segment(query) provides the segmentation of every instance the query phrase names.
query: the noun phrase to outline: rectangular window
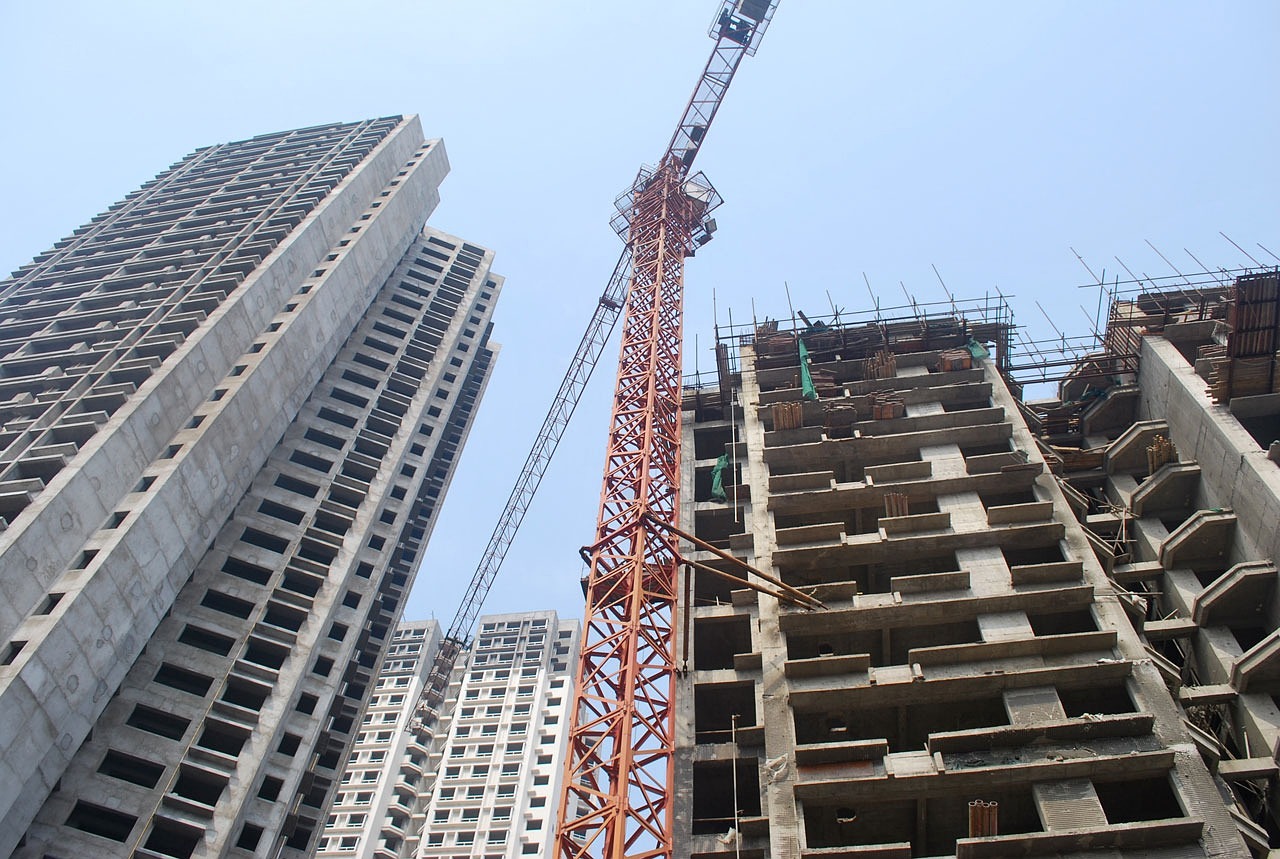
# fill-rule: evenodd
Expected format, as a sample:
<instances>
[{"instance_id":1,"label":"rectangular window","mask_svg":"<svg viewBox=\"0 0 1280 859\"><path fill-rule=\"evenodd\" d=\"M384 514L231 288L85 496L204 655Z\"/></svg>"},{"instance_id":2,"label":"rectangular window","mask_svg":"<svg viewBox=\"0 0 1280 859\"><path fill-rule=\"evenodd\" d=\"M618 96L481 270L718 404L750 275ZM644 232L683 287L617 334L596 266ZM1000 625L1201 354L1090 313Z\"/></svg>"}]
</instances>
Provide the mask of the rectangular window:
<instances>
[{"instance_id":1,"label":"rectangular window","mask_svg":"<svg viewBox=\"0 0 1280 859\"><path fill-rule=\"evenodd\" d=\"M154 678L155 682L197 696L202 696L207 692L213 681L211 677L165 662L161 664Z\"/></svg>"},{"instance_id":2,"label":"rectangular window","mask_svg":"<svg viewBox=\"0 0 1280 859\"><path fill-rule=\"evenodd\" d=\"M234 644L234 639L193 625L187 624L177 640L193 647L224 656L228 655Z\"/></svg>"},{"instance_id":3,"label":"rectangular window","mask_svg":"<svg viewBox=\"0 0 1280 859\"><path fill-rule=\"evenodd\" d=\"M189 724L187 719L139 704L134 709L126 722L130 726L171 739L181 739Z\"/></svg>"}]
</instances>

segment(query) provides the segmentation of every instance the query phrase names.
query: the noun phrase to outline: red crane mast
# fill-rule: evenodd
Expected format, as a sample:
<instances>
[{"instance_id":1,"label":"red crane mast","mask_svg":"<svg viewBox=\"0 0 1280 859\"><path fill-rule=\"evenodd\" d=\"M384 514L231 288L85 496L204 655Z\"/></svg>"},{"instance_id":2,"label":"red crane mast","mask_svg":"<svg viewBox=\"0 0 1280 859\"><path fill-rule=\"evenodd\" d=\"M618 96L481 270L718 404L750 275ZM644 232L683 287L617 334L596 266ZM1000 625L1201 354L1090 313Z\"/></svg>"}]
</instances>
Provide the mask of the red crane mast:
<instances>
[{"instance_id":1,"label":"red crane mast","mask_svg":"<svg viewBox=\"0 0 1280 859\"><path fill-rule=\"evenodd\" d=\"M595 543L582 551L589 564L583 637L556 840L558 857L611 859L670 858L673 850L675 619L678 566L679 459L681 443L681 362L684 260L709 239L715 225L709 214L722 201L704 176L688 172L743 56L753 55L777 5L777 0L723 0L709 34L717 42L669 145L655 168L642 168L631 188L619 198L614 226L627 243L632 263L625 305L619 362Z\"/></svg>"}]
</instances>

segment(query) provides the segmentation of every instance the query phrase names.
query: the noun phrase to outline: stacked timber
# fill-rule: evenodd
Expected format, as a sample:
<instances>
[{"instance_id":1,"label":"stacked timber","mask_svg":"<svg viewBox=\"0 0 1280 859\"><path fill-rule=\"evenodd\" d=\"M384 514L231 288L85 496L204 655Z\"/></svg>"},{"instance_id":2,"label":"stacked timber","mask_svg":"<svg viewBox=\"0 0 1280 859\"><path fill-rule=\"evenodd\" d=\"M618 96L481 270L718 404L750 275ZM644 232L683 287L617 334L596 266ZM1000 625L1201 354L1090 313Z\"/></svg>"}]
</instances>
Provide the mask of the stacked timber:
<instances>
[{"instance_id":1,"label":"stacked timber","mask_svg":"<svg viewBox=\"0 0 1280 859\"><path fill-rule=\"evenodd\" d=\"M797 343L795 335L790 333L772 333L763 335L757 335L755 346L757 355L764 356L793 357L796 353Z\"/></svg>"},{"instance_id":2,"label":"stacked timber","mask_svg":"<svg viewBox=\"0 0 1280 859\"><path fill-rule=\"evenodd\" d=\"M1237 278L1227 310L1227 321L1230 332L1225 350L1209 352L1202 349L1199 356L1209 359L1209 392L1216 403L1226 403L1235 397L1260 395L1280 392L1280 354L1276 351L1280 343L1280 275L1271 272Z\"/></svg>"},{"instance_id":3,"label":"stacked timber","mask_svg":"<svg viewBox=\"0 0 1280 859\"><path fill-rule=\"evenodd\" d=\"M1062 464L1062 470L1066 473L1099 469L1103 466L1103 459L1106 448L1102 447L1088 449L1051 445L1052 449Z\"/></svg>"},{"instance_id":4,"label":"stacked timber","mask_svg":"<svg viewBox=\"0 0 1280 859\"><path fill-rule=\"evenodd\" d=\"M835 379L835 373L831 370L820 368L811 368L810 376L815 389L819 397L827 397L836 396L840 391Z\"/></svg>"},{"instance_id":5,"label":"stacked timber","mask_svg":"<svg viewBox=\"0 0 1280 859\"><path fill-rule=\"evenodd\" d=\"M806 346L811 352L832 351L840 349L843 342L843 335L841 330L829 328L807 330L804 335Z\"/></svg>"},{"instance_id":6,"label":"stacked timber","mask_svg":"<svg viewBox=\"0 0 1280 859\"><path fill-rule=\"evenodd\" d=\"M887 492L884 496L885 517L901 517L909 515L909 498L905 493Z\"/></svg>"},{"instance_id":7,"label":"stacked timber","mask_svg":"<svg viewBox=\"0 0 1280 859\"><path fill-rule=\"evenodd\" d=\"M1153 474L1166 463L1177 461L1177 454L1176 447L1169 439L1162 435L1156 435L1146 449L1148 468L1148 474Z\"/></svg>"},{"instance_id":8,"label":"stacked timber","mask_svg":"<svg viewBox=\"0 0 1280 859\"><path fill-rule=\"evenodd\" d=\"M1217 403L1224 403L1230 400L1231 374L1231 360L1228 356L1226 346L1211 344L1197 348L1197 364L1207 363L1207 371L1202 374L1207 382L1207 394Z\"/></svg>"},{"instance_id":9,"label":"stacked timber","mask_svg":"<svg viewBox=\"0 0 1280 859\"><path fill-rule=\"evenodd\" d=\"M895 354L886 349L882 349L862 360L862 371L863 379L868 380L891 378L895 376L897 371Z\"/></svg>"},{"instance_id":10,"label":"stacked timber","mask_svg":"<svg viewBox=\"0 0 1280 859\"><path fill-rule=\"evenodd\" d=\"M998 802L994 801L973 800L968 804L969 818L969 838L975 838L991 837L998 835Z\"/></svg>"},{"instance_id":11,"label":"stacked timber","mask_svg":"<svg viewBox=\"0 0 1280 859\"><path fill-rule=\"evenodd\" d=\"M1267 356L1239 357L1234 359L1231 369L1231 378L1230 397L1252 396L1280 392L1280 374L1276 373L1275 367L1278 355L1272 354Z\"/></svg>"},{"instance_id":12,"label":"stacked timber","mask_svg":"<svg viewBox=\"0 0 1280 859\"><path fill-rule=\"evenodd\" d=\"M775 431L782 430L799 429L803 424L803 402L785 402L783 403L776 403L772 405L772 424Z\"/></svg>"},{"instance_id":13,"label":"stacked timber","mask_svg":"<svg viewBox=\"0 0 1280 859\"><path fill-rule=\"evenodd\" d=\"M1198 349L1198 357L1208 361L1207 392L1217 404L1227 404L1233 397L1253 396L1280 392L1280 353L1264 356L1231 358L1227 355L1224 346L1211 346Z\"/></svg>"}]
</instances>

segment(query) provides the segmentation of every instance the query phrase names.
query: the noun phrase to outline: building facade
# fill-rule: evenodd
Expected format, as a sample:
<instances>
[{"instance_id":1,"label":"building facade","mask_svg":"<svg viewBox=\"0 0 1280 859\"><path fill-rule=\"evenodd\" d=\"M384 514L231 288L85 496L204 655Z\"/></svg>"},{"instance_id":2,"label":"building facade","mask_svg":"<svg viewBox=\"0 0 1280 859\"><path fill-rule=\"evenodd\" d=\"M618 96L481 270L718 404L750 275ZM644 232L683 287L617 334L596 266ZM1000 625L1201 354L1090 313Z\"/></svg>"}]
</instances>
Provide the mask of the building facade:
<instances>
[{"instance_id":1,"label":"building facade","mask_svg":"<svg viewBox=\"0 0 1280 859\"><path fill-rule=\"evenodd\" d=\"M407 649L399 658L394 650L378 679L377 699L386 703L372 708L373 722L365 725L368 753L358 741L343 777L343 791L328 821L319 856L367 859L492 859L551 855L560 783L567 746L568 715L580 638L580 623L560 620L554 611L483 615L471 646L459 659L437 716L425 718L417 700L399 699L399 689L420 687L432 670L426 649L416 646L418 624L402 624L394 641ZM375 766L390 780L394 796L389 809L375 815L370 808L380 793L360 786L376 783ZM379 718L403 727L398 731L378 737ZM365 829L359 837L350 831L352 814ZM387 759L367 760L386 747Z\"/></svg>"},{"instance_id":2,"label":"building facade","mask_svg":"<svg viewBox=\"0 0 1280 859\"><path fill-rule=\"evenodd\" d=\"M1071 855L1249 856L1220 780L1196 746L1161 669L1131 623L1123 594L1096 549L1088 514L1077 516L1051 448L1028 427L1026 411L1005 382L1009 323L979 306L924 319L871 317L789 332L770 325L734 333L715 385L691 389L685 400L682 518L700 539L821 601L823 608L792 603L760 576L704 548L690 558L720 571L696 569L681 622L691 625L679 688L676 855L699 857L861 857Z\"/></svg>"},{"instance_id":3,"label":"building facade","mask_svg":"<svg viewBox=\"0 0 1280 859\"><path fill-rule=\"evenodd\" d=\"M390 118L274 134L196 151L0 285L0 517L0 566L6 598L0 606L0 856L301 856L309 854L494 360L489 321L503 281L489 270L493 254L424 226L449 166L441 142L424 140L416 118Z\"/></svg>"},{"instance_id":4,"label":"building facade","mask_svg":"<svg viewBox=\"0 0 1280 859\"><path fill-rule=\"evenodd\" d=\"M1280 748L1280 600L1276 591L1280 528L1280 274L1273 270L1176 283L1167 289L1136 289L1113 302L1105 352L1082 363L1065 382L1059 401L1031 404L1034 426L1056 454L1065 496L1082 523L1151 660L1176 696L1184 726L1209 767L1220 778L1231 817L1253 857L1272 857L1280 847L1280 812L1276 758ZM1079 396L1086 386L1096 393Z\"/></svg>"}]
</instances>

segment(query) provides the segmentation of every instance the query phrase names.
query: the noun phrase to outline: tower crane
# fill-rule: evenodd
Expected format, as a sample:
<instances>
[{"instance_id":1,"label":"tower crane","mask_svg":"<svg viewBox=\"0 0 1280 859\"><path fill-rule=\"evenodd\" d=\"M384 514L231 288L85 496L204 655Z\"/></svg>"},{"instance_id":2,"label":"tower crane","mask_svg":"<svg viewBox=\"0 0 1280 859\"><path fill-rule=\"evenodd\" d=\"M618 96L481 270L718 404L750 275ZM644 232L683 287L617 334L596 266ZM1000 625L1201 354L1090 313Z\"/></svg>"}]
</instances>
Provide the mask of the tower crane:
<instances>
[{"instance_id":1,"label":"tower crane","mask_svg":"<svg viewBox=\"0 0 1280 859\"><path fill-rule=\"evenodd\" d=\"M426 683L418 711L419 723L431 721L443 702L450 675L460 653L466 648L479 612L521 524L621 312L631 280L632 244L627 243L597 304L495 526L447 631ZM667 156L676 154L688 169L742 56L752 54L777 4L759 0L725 1L711 33L717 40L717 46L667 151ZM715 226L710 220L700 240L705 244Z\"/></svg>"},{"instance_id":2,"label":"tower crane","mask_svg":"<svg viewBox=\"0 0 1280 859\"><path fill-rule=\"evenodd\" d=\"M588 604L568 768L557 839L561 856L671 857L671 685L674 666L672 635L677 539L697 540L677 528L683 259L711 238L716 223L708 216L721 200L705 177L688 173L741 59L754 54L779 0L722 0L709 34L717 42L658 167L643 170L619 201L613 225L626 244L598 302L444 638L419 702L416 720L421 727L438 719L455 661L467 645L478 614L625 304L627 308L596 546L583 551L592 568L585 583ZM774 588L734 579L809 609L820 603L748 567Z\"/></svg>"},{"instance_id":3,"label":"tower crane","mask_svg":"<svg viewBox=\"0 0 1280 859\"><path fill-rule=\"evenodd\" d=\"M716 43L671 140L654 168L642 168L631 187L618 199L614 228L625 241L630 260L619 361L595 542L581 551L590 568L584 583L586 610L556 839L556 855L565 859L671 859L673 850L675 625L680 540L691 538L678 529L679 461L681 442L681 363L684 262L716 229L711 213L722 200L703 174L690 172L692 165L742 59L755 53L779 0L722 0L709 34Z\"/></svg>"}]
</instances>

